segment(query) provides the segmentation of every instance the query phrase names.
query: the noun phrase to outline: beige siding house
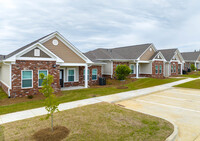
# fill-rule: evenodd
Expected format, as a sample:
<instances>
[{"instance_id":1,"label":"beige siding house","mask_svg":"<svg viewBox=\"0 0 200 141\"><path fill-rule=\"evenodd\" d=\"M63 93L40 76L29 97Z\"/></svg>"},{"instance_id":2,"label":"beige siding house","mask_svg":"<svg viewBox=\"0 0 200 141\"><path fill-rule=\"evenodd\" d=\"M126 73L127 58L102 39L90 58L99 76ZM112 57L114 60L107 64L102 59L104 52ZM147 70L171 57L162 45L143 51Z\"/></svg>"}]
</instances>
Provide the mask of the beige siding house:
<instances>
[{"instance_id":1,"label":"beige siding house","mask_svg":"<svg viewBox=\"0 0 200 141\"><path fill-rule=\"evenodd\" d=\"M101 77L102 73L101 63L94 63L81 52L66 39L58 32L54 32L41 38L7 55L0 55L0 85L9 97L21 97L21 96L38 94L42 84L42 81L39 76L42 73L46 75L50 74L54 76L53 89L57 92L67 87L74 87L78 86L87 88L89 85L98 84L99 77Z\"/></svg>"}]
</instances>

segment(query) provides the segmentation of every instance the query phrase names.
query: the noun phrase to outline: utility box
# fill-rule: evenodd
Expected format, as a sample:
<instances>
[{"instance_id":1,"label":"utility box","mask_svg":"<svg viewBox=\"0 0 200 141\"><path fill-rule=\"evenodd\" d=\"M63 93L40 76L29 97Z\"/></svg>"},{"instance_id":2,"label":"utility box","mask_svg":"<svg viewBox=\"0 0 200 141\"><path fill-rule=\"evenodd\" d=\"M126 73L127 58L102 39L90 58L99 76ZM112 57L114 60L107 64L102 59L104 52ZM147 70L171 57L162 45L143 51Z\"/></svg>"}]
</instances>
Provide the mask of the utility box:
<instances>
[{"instance_id":1,"label":"utility box","mask_svg":"<svg viewBox=\"0 0 200 141\"><path fill-rule=\"evenodd\" d=\"M99 80L99 85L106 85L106 78L104 77L100 77Z\"/></svg>"}]
</instances>

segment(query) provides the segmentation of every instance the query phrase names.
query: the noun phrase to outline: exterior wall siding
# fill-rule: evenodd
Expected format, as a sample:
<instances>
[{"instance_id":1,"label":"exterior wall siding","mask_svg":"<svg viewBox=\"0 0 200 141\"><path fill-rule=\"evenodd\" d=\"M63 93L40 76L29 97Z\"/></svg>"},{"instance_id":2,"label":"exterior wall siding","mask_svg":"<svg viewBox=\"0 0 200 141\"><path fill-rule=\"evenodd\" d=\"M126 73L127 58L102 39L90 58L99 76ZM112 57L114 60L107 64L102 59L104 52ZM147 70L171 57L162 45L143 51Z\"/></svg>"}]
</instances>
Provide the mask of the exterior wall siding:
<instances>
[{"instance_id":1,"label":"exterior wall siding","mask_svg":"<svg viewBox=\"0 0 200 141\"><path fill-rule=\"evenodd\" d=\"M3 81L3 83L4 83L8 86L10 86L10 65L8 65L2 64L1 69L1 81Z\"/></svg>"},{"instance_id":2,"label":"exterior wall siding","mask_svg":"<svg viewBox=\"0 0 200 141\"><path fill-rule=\"evenodd\" d=\"M39 90L40 88L38 85L38 70L48 70L48 74L50 74L54 76L54 83L52 84L52 88L53 86L55 92L59 92L60 91L59 76L60 66L58 65L57 64L55 68L52 66L56 64L56 62L54 61L29 61L17 60L15 64L12 64L12 88L10 93L11 95L11 97L20 97L24 96L31 95L39 94ZM33 88L22 88L21 85L21 70L33 70Z\"/></svg>"},{"instance_id":3,"label":"exterior wall siding","mask_svg":"<svg viewBox=\"0 0 200 141\"><path fill-rule=\"evenodd\" d=\"M150 59L155 52L151 46L140 58L140 60L147 61ZM151 52L150 50L151 48Z\"/></svg>"},{"instance_id":4,"label":"exterior wall siding","mask_svg":"<svg viewBox=\"0 0 200 141\"><path fill-rule=\"evenodd\" d=\"M44 43L42 44L52 52L58 56L63 60L64 60L65 63L85 63L85 61L73 51L61 41L57 38L55 37L51 39ZM56 46L52 44L52 42L54 39L58 40L58 45Z\"/></svg>"}]
</instances>

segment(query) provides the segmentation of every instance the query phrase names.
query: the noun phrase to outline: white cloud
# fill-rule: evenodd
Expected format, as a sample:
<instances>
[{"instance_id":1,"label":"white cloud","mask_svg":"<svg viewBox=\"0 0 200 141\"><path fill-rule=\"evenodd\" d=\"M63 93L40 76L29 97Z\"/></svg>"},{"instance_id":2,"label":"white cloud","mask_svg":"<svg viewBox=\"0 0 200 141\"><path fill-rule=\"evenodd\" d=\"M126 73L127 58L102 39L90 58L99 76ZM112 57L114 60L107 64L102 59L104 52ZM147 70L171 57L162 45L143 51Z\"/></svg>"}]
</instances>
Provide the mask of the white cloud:
<instances>
[{"instance_id":1,"label":"white cloud","mask_svg":"<svg viewBox=\"0 0 200 141\"><path fill-rule=\"evenodd\" d=\"M62 34L82 51L87 51L99 47L115 47L143 43L147 43L151 42L155 44L157 48L172 48L179 47L181 51L192 51L195 49L199 49L200 45L199 39L200 33L199 24L200 12L198 6L200 3L195 0L127 0L112 0L108 1L104 0L87 0L83 1L79 0L68 1L64 0L53 0L49 1L45 0L41 1L41 0L28 1L22 0L14 1L16 0L0 0L0 39L1 45L0 50L0 54L6 54L20 47L25 45L34 40L54 31L58 31Z\"/></svg>"}]
</instances>

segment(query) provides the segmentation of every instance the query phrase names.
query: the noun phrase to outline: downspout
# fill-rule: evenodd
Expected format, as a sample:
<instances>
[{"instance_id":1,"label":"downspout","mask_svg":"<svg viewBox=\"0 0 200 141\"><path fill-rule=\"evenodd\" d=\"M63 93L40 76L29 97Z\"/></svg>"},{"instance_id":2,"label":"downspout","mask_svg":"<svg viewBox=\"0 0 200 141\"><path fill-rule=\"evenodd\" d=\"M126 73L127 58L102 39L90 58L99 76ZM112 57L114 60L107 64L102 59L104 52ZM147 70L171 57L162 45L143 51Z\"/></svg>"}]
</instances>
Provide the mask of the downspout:
<instances>
[{"instance_id":1,"label":"downspout","mask_svg":"<svg viewBox=\"0 0 200 141\"><path fill-rule=\"evenodd\" d=\"M111 80L113 77L113 61L111 61Z\"/></svg>"},{"instance_id":2,"label":"downspout","mask_svg":"<svg viewBox=\"0 0 200 141\"><path fill-rule=\"evenodd\" d=\"M11 87L12 84L11 77L11 73L12 67L11 69L12 65L10 64L6 64L8 63L3 62L3 64L11 66L10 67L10 88L8 88L8 96L10 99L10 92L12 85Z\"/></svg>"}]
</instances>

